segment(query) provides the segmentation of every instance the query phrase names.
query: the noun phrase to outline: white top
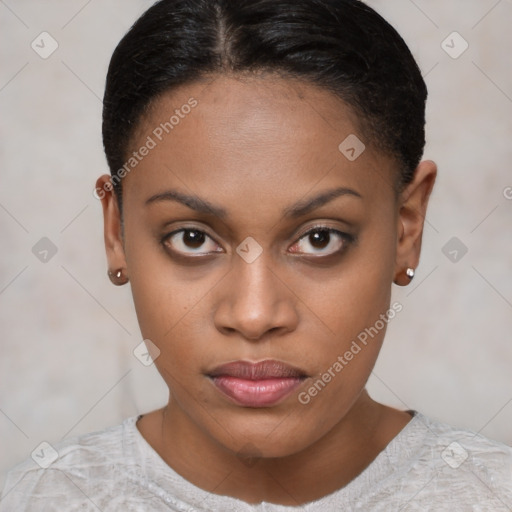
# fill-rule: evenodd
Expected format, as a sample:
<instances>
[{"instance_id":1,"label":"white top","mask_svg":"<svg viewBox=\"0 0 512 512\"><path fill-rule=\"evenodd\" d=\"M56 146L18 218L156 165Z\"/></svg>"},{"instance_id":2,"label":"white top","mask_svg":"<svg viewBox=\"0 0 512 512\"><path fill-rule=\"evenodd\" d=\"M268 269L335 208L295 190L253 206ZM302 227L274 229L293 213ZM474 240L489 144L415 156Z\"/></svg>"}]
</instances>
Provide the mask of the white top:
<instances>
[{"instance_id":1,"label":"white top","mask_svg":"<svg viewBox=\"0 0 512 512\"><path fill-rule=\"evenodd\" d=\"M118 426L66 440L54 446L44 445L32 455L46 470L30 458L9 472L0 504L0 512L75 511L127 512L138 511L222 512L347 511L399 511L404 512L438 510L454 512L463 511L512 511L512 448L469 431L455 428L433 420L415 411L414 417L363 472L343 488L314 502L295 507L276 505L263 502L257 505L251 505L234 498L213 494L199 488L183 478L167 465L141 435L136 426L137 417L131 417Z\"/></svg>"}]
</instances>

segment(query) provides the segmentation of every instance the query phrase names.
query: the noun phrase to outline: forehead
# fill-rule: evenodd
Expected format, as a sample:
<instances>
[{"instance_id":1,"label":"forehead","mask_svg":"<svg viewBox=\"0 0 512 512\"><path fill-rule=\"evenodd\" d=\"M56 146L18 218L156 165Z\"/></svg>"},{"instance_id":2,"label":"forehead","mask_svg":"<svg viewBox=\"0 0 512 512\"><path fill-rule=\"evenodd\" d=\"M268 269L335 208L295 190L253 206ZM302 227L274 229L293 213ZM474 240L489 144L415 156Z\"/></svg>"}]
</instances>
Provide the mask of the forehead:
<instances>
[{"instance_id":1,"label":"forehead","mask_svg":"<svg viewBox=\"0 0 512 512\"><path fill-rule=\"evenodd\" d=\"M164 94L153 102L138 131L143 136L160 124L169 120L173 113L180 114L180 129L175 124L170 138L165 142L172 143L171 138L186 138L192 131L198 137L206 137L213 146L231 138L247 144L241 148L258 150L261 144L285 144L287 148L298 145L301 137L325 137L329 131L338 138L345 133L358 133L363 139L356 116L348 106L336 96L322 88L302 81L281 78L271 74L258 76L215 76L201 80ZM193 97L198 103L191 113L186 106ZM239 144L230 148L235 153Z\"/></svg>"},{"instance_id":2,"label":"forehead","mask_svg":"<svg viewBox=\"0 0 512 512\"><path fill-rule=\"evenodd\" d=\"M304 195L317 186L348 186L361 189L380 187L384 184L392 188L392 162L366 141L354 112L335 95L314 85L273 76L241 77L218 76L181 87L155 100L139 127L130 151L137 151L147 145L152 147L125 179L126 192L149 196L172 185L188 188L205 196L217 195L229 202L235 190L238 198L253 195L279 197L278 191Z\"/></svg>"}]
</instances>

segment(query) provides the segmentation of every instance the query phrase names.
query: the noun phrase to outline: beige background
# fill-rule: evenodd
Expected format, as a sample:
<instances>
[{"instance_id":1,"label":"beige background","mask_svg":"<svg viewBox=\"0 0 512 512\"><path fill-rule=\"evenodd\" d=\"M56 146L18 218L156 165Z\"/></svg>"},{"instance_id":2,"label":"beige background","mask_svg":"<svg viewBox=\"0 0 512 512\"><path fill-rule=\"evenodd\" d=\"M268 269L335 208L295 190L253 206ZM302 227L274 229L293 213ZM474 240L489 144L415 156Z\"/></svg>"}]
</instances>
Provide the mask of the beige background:
<instances>
[{"instance_id":1,"label":"beige background","mask_svg":"<svg viewBox=\"0 0 512 512\"><path fill-rule=\"evenodd\" d=\"M119 39L150 2L139 0L0 0L0 128L0 227L1 231L0 300L1 333L0 458L1 486L6 468L29 456L42 440L55 444L63 438L117 424L124 418L165 404L167 390L153 367L144 367L131 353L141 340L128 288L113 288L107 278L103 247L100 203L91 195L95 178L106 170L101 141L101 100L108 61ZM374 0L369 2L400 30L419 62L429 87L427 157L436 160L441 170L428 218L422 263L411 287L394 291L405 308L390 325L386 343L369 385L372 396L396 407L417 409L433 417L512 444L512 313L512 187L512 147L511 0ZM56 52L44 61L30 46L44 30L60 44ZM455 60L442 49L442 42L455 30L470 44L467 50ZM40 262L31 250L42 237L48 237L59 250L47 263ZM469 251L457 262L451 262L442 249L455 236ZM452 36L446 40L452 54L462 48L462 40Z\"/></svg>"}]
</instances>

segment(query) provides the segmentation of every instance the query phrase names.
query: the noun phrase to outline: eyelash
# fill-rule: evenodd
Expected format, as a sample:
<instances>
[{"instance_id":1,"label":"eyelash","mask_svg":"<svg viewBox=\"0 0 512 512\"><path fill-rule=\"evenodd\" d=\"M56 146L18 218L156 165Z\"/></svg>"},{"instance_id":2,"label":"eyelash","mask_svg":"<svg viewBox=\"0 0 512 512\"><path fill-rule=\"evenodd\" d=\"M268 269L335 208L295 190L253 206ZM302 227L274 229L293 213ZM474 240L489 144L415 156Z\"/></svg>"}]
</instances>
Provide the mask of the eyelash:
<instances>
[{"instance_id":1,"label":"eyelash","mask_svg":"<svg viewBox=\"0 0 512 512\"><path fill-rule=\"evenodd\" d=\"M323 225L317 225L307 231L299 236L298 240L294 243L292 247L296 245L301 241L316 233L327 232L329 236L335 235L339 237L340 241L341 247L337 250L324 255L316 256L310 253L304 253L297 251L293 253L316 259L323 259L339 255L344 252L349 244L355 242L355 237L346 233L340 231ZM202 235L211 240L218 245L216 241L205 232L199 229L191 228L182 228L166 235L162 240L162 244L167 251L180 258L191 260L195 258L199 258L213 255L224 251L217 251L202 253L196 253L195 255L185 254L169 247L169 241L175 236L181 233L193 232ZM333 241L329 240L328 245Z\"/></svg>"}]
</instances>

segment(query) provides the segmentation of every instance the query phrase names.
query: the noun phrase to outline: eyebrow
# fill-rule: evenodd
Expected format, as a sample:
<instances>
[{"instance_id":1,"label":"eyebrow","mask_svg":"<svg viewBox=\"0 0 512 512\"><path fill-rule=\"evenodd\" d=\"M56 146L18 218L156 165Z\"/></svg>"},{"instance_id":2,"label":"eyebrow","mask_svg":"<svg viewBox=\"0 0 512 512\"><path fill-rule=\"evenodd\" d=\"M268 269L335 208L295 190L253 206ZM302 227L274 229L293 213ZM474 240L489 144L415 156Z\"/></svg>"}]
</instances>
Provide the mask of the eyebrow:
<instances>
[{"instance_id":1,"label":"eyebrow","mask_svg":"<svg viewBox=\"0 0 512 512\"><path fill-rule=\"evenodd\" d=\"M223 219L227 217L227 211L220 207L215 206L206 200L196 196L184 194L174 190L170 190L165 192L154 195L147 200L145 204L147 205L164 201L172 201L180 203L200 213L213 215Z\"/></svg>"},{"instance_id":2,"label":"eyebrow","mask_svg":"<svg viewBox=\"0 0 512 512\"><path fill-rule=\"evenodd\" d=\"M200 213L212 215L224 219L228 216L227 211L223 208L213 205L208 201L197 196L189 195L173 190L169 190L162 193L156 194L152 196L146 201L145 205L166 201L172 201L180 203ZM300 201L286 208L283 213L285 218L296 218L304 216L318 208L339 197L346 196L350 196L362 199L362 195L352 189L344 187L334 189L325 191L314 197Z\"/></svg>"},{"instance_id":3,"label":"eyebrow","mask_svg":"<svg viewBox=\"0 0 512 512\"><path fill-rule=\"evenodd\" d=\"M332 190L325 191L314 197L300 201L289 207L284 210L284 216L288 218L296 218L304 216L318 208L339 197L346 196L350 196L362 199L362 196L356 191L352 189L344 187L340 187Z\"/></svg>"}]
</instances>

